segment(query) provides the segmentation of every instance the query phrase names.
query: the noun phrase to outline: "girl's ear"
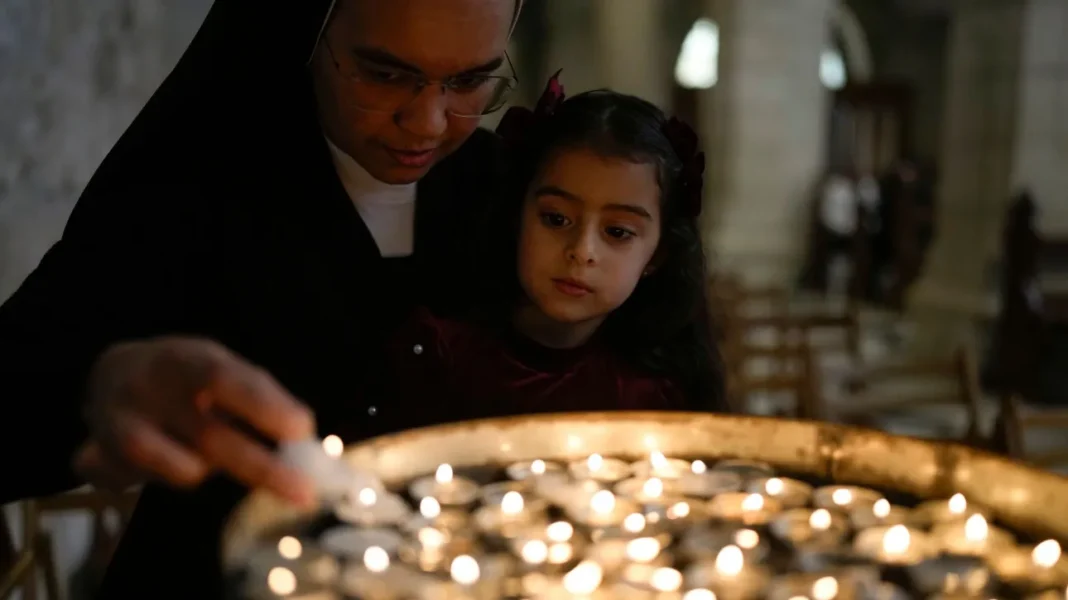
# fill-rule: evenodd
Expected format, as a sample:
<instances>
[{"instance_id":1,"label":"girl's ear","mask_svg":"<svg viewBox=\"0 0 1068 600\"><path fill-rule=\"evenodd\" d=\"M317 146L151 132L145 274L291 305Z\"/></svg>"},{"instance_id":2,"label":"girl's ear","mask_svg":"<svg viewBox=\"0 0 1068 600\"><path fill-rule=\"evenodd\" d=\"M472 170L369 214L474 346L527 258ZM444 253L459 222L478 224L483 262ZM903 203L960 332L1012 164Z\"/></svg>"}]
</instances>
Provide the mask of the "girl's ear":
<instances>
[{"instance_id":1,"label":"girl's ear","mask_svg":"<svg viewBox=\"0 0 1068 600\"><path fill-rule=\"evenodd\" d=\"M657 248L653 256L642 273L642 277L647 277L655 273L663 263L664 259L664 253L661 246Z\"/></svg>"}]
</instances>

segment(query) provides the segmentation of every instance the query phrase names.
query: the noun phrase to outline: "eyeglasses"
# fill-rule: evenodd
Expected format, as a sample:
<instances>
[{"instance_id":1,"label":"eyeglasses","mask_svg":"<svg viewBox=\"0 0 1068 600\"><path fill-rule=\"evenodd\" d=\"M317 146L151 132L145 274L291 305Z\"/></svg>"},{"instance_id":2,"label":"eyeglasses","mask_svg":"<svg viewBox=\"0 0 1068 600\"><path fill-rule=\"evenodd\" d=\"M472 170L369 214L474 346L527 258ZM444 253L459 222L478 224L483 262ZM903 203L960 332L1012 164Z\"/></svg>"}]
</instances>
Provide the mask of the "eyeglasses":
<instances>
[{"instance_id":1,"label":"eyeglasses","mask_svg":"<svg viewBox=\"0 0 1068 600\"><path fill-rule=\"evenodd\" d=\"M343 66L336 56L328 40L323 40L324 44L337 70L352 83L352 100L359 109L370 112L393 113L409 105L428 85L439 85L446 98L446 109L449 113L460 117L475 118L495 112L505 105L510 94L518 86L518 79L508 53L504 54L507 75L474 73L455 76L442 80L431 80L421 74L366 62L357 57L352 57L347 66Z\"/></svg>"}]
</instances>

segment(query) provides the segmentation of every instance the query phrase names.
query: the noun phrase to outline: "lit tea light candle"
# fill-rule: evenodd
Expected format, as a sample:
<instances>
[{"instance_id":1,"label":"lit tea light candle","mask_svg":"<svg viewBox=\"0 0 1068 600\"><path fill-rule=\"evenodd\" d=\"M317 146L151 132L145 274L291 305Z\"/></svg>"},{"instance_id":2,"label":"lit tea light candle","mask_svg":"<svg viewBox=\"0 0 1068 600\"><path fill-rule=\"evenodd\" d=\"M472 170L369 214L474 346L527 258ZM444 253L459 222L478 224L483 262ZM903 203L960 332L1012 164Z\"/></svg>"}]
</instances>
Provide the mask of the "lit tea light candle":
<instances>
[{"instance_id":1,"label":"lit tea light candle","mask_svg":"<svg viewBox=\"0 0 1068 600\"><path fill-rule=\"evenodd\" d=\"M834 576L823 574L812 574L794 573L776 577L772 582L767 595L767 600L791 600L795 599L816 600L833 600L839 598L854 598L860 595L860 583L848 577L848 574L838 574Z\"/></svg>"},{"instance_id":2,"label":"lit tea light candle","mask_svg":"<svg viewBox=\"0 0 1068 600\"><path fill-rule=\"evenodd\" d=\"M408 520L401 524L401 529L407 533L412 534L427 527L453 532L468 529L471 525L471 518L466 511L454 509L443 510L439 502L434 497L425 497L419 503L418 515L414 515Z\"/></svg>"},{"instance_id":3,"label":"lit tea light candle","mask_svg":"<svg viewBox=\"0 0 1068 600\"><path fill-rule=\"evenodd\" d=\"M877 527L861 531L854 540L854 549L858 554L881 563L891 565L910 565L919 563L930 556L936 551L927 535L922 532L903 525L895 525L890 527Z\"/></svg>"},{"instance_id":4,"label":"lit tea light candle","mask_svg":"<svg viewBox=\"0 0 1068 600\"><path fill-rule=\"evenodd\" d=\"M322 548L335 556L350 559L362 557L368 548L375 547L381 548L392 554L396 554L403 541L403 537L394 530L385 528L361 528L345 525L329 528L320 536L319 541Z\"/></svg>"},{"instance_id":5,"label":"lit tea light candle","mask_svg":"<svg viewBox=\"0 0 1068 600\"><path fill-rule=\"evenodd\" d=\"M334 458L340 457L344 451L344 444L340 437L336 435L327 435L322 441L323 448L326 454Z\"/></svg>"},{"instance_id":6,"label":"lit tea light candle","mask_svg":"<svg viewBox=\"0 0 1068 600\"><path fill-rule=\"evenodd\" d=\"M418 479L411 484L408 491L417 502L427 497L434 497L441 505L452 506L463 506L471 503L478 497L479 489L476 483L468 479L455 476L450 464L441 464L437 469L433 477L426 477Z\"/></svg>"},{"instance_id":7,"label":"lit tea light candle","mask_svg":"<svg viewBox=\"0 0 1068 600\"><path fill-rule=\"evenodd\" d=\"M678 593L684 582L683 574L671 567L645 564L630 564L623 568L621 576L624 587L617 592L628 598L632 590L638 592L634 597L648 597L648 594L655 594L654 598L658 600L669 600L673 598L682 598ZM641 594L644 590L645 594Z\"/></svg>"},{"instance_id":8,"label":"lit tea light candle","mask_svg":"<svg viewBox=\"0 0 1068 600\"><path fill-rule=\"evenodd\" d=\"M692 474L693 463L680 459L668 458L660 451L652 451L649 459L636 462L632 465L632 471L636 477L645 478L676 479L688 474Z\"/></svg>"},{"instance_id":9,"label":"lit tea light candle","mask_svg":"<svg viewBox=\"0 0 1068 600\"><path fill-rule=\"evenodd\" d=\"M738 459L726 459L718 462L711 471L716 472L730 472L736 474L744 481L752 479L774 477L774 468L769 464L764 462Z\"/></svg>"},{"instance_id":10,"label":"lit tea light candle","mask_svg":"<svg viewBox=\"0 0 1068 600\"><path fill-rule=\"evenodd\" d=\"M589 497L587 501L578 503L567 510L574 520L595 527L606 527L621 524L627 516L638 511L638 505L628 499L618 499L610 490L600 490Z\"/></svg>"},{"instance_id":11,"label":"lit tea light candle","mask_svg":"<svg viewBox=\"0 0 1068 600\"><path fill-rule=\"evenodd\" d=\"M926 501L917 506L914 512L914 519L919 525L930 526L942 523L964 521L976 514L982 515L985 519L989 520L991 516L989 511L982 507L969 502L963 494L958 493L947 499Z\"/></svg>"},{"instance_id":12,"label":"lit tea light candle","mask_svg":"<svg viewBox=\"0 0 1068 600\"><path fill-rule=\"evenodd\" d=\"M821 508L813 510L802 508L787 510L770 522L770 529L778 538L794 546L807 545L830 547L837 546L849 532L846 519L839 514Z\"/></svg>"},{"instance_id":13,"label":"lit tea light candle","mask_svg":"<svg viewBox=\"0 0 1068 600\"><path fill-rule=\"evenodd\" d=\"M618 482L613 488L614 492L619 496L630 498L640 502L651 501L660 501L664 496L666 491L670 492L673 487L672 482L663 480L655 477L651 478L635 477Z\"/></svg>"},{"instance_id":14,"label":"lit tea light candle","mask_svg":"<svg viewBox=\"0 0 1068 600\"><path fill-rule=\"evenodd\" d=\"M516 491L508 491L501 499L499 504L486 505L478 509L475 514L475 521L481 531L505 537L514 537L518 531L518 526L533 521L545 513L545 502L539 499L532 499L526 498L520 493Z\"/></svg>"},{"instance_id":15,"label":"lit tea light candle","mask_svg":"<svg viewBox=\"0 0 1068 600\"><path fill-rule=\"evenodd\" d=\"M569 466L569 470L576 479L588 479L600 482L613 483L627 478L631 474L630 464L617 459L605 458L596 453L591 455L585 460L573 462Z\"/></svg>"},{"instance_id":16,"label":"lit tea light candle","mask_svg":"<svg viewBox=\"0 0 1068 600\"><path fill-rule=\"evenodd\" d=\"M1021 593L1035 593L1057 588L1059 592L1065 592L1068 585L1068 564L1062 556L1062 548L1056 540L1049 539L1032 547L1024 546L1017 546L995 549L986 559L988 564L1003 584Z\"/></svg>"},{"instance_id":17,"label":"lit tea light candle","mask_svg":"<svg viewBox=\"0 0 1068 600\"><path fill-rule=\"evenodd\" d=\"M740 522L746 525L762 525L767 523L783 509L779 500L762 495L738 492L722 494L714 497L709 504L709 513L711 517L723 520Z\"/></svg>"},{"instance_id":18,"label":"lit tea light candle","mask_svg":"<svg viewBox=\"0 0 1068 600\"><path fill-rule=\"evenodd\" d=\"M996 527L990 526L982 514L974 513L964 521L948 522L943 522L935 526L930 536L937 542L941 544L943 550L951 554L978 556L985 555L995 548L1015 545L1015 539L1009 532Z\"/></svg>"},{"instance_id":19,"label":"lit tea light candle","mask_svg":"<svg viewBox=\"0 0 1068 600\"><path fill-rule=\"evenodd\" d=\"M577 565L563 577L562 584L563 588L570 594L578 596L587 596L593 593L601 586L604 576L603 568L595 562L591 561L583 561Z\"/></svg>"},{"instance_id":20,"label":"lit tea light candle","mask_svg":"<svg viewBox=\"0 0 1068 600\"><path fill-rule=\"evenodd\" d=\"M813 490L812 486L802 481L790 478L770 477L772 478L757 478L749 481L745 490L750 493L759 493L778 500L786 508L797 508L807 505L812 494Z\"/></svg>"},{"instance_id":21,"label":"lit tea light candle","mask_svg":"<svg viewBox=\"0 0 1068 600\"><path fill-rule=\"evenodd\" d=\"M904 507L893 505L883 497L871 505L863 505L855 506L849 513L850 519L856 529L865 529L880 526L889 526L903 524L908 524L911 520L911 511Z\"/></svg>"},{"instance_id":22,"label":"lit tea light candle","mask_svg":"<svg viewBox=\"0 0 1068 600\"><path fill-rule=\"evenodd\" d=\"M522 481L543 476L549 473L554 473L561 472L564 468L558 463L540 459L536 459L528 462L517 462L506 467L506 473L511 480Z\"/></svg>"},{"instance_id":23,"label":"lit tea light candle","mask_svg":"<svg viewBox=\"0 0 1068 600\"><path fill-rule=\"evenodd\" d=\"M324 550L303 542L292 536L287 536L282 538L274 545L254 551L247 564L249 594L255 597L264 593L277 594L274 588L291 589L289 595L301 595L335 583L339 574L339 564L336 558Z\"/></svg>"},{"instance_id":24,"label":"lit tea light candle","mask_svg":"<svg viewBox=\"0 0 1068 600\"><path fill-rule=\"evenodd\" d=\"M916 588L927 595L944 594L956 597L988 597L994 582L988 569L982 559L974 556L946 555L942 554L908 567L909 578Z\"/></svg>"},{"instance_id":25,"label":"lit tea light candle","mask_svg":"<svg viewBox=\"0 0 1068 600\"><path fill-rule=\"evenodd\" d=\"M690 566L684 573L686 584L692 588L707 589L714 593L716 598L726 600L742 600L762 597L770 582L770 573L766 568L746 562L743 553L739 547L729 544L719 552L713 562L701 561Z\"/></svg>"},{"instance_id":26,"label":"lit tea light candle","mask_svg":"<svg viewBox=\"0 0 1068 600\"><path fill-rule=\"evenodd\" d=\"M371 546L367 549L362 556L348 564L342 574L338 587L346 596L352 598L383 599L413 596L428 583L427 576L412 570L405 566L393 562L389 553L384 548Z\"/></svg>"},{"instance_id":27,"label":"lit tea light candle","mask_svg":"<svg viewBox=\"0 0 1068 600\"><path fill-rule=\"evenodd\" d=\"M871 506L883 498L882 494L874 490L856 486L844 486L837 485L820 487L813 492L813 502L816 507L831 510L838 510L849 512L858 507Z\"/></svg>"},{"instance_id":28,"label":"lit tea light candle","mask_svg":"<svg viewBox=\"0 0 1068 600\"><path fill-rule=\"evenodd\" d=\"M335 516L341 521L364 526L373 526L396 525L408 520L412 515L409 506L401 497L386 491L379 492L372 488L362 488L346 495L334 507Z\"/></svg>"}]
</instances>

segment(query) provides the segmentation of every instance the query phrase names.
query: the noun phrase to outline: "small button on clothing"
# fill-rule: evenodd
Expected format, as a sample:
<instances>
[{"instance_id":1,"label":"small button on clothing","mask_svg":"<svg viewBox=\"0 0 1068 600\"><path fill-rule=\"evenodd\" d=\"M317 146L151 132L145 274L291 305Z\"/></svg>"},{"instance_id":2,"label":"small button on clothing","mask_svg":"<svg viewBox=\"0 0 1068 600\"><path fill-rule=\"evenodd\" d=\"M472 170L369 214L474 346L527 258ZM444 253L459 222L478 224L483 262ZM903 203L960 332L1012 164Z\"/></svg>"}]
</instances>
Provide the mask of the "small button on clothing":
<instances>
[{"instance_id":1,"label":"small button on clothing","mask_svg":"<svg viewBox=\"0 0 1068 600\"><path fill-rule=\"evenodd\" d=\"M413 350L414 354L418 355L422 354L424 349L422 345L418 344L414 345Z\"/></svg>"}]
</instances>

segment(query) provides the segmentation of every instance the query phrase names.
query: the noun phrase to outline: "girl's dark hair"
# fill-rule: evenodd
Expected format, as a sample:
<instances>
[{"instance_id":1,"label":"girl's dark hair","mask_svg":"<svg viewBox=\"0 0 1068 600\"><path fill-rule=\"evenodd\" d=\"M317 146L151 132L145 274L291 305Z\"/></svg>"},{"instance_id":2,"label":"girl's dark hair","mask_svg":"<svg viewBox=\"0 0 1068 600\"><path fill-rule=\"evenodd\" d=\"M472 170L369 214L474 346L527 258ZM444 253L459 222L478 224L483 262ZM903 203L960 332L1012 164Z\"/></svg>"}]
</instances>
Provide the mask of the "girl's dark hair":
<instances>
[{"instance_id":1,"label":"girl's dark hair","mask_svg":"<svg viewBox=\"0 0 1068 600\"><path fill-rule=\"evenodd\" d=\"M519 144L510 139L505 195L490 214L492 225L484 229L494 239L482 257L495 262L500 276L486 279L504 285L486 296L494 310L481 313L499 325L507 322L522 292L517 275L517 235L527 189L551 155L563 149L589 149L601 155L656 165L661 196L662 232L655 259L657 268L639 282L629 299L608 317L597 334L625 359L653 375L664 376L683 388L691 407L696 410L725 410L722 364L713 339L707 299L708 278L699 228L679 176L684 165L663 130L667 120L661 109L641 98L599 89L564 100L550 118L540 119Z\"/></svg>"}]
</instances>

